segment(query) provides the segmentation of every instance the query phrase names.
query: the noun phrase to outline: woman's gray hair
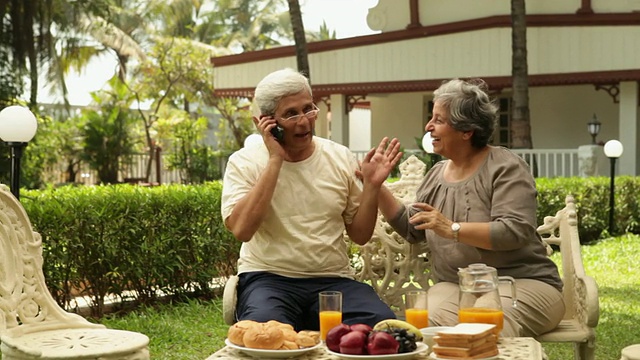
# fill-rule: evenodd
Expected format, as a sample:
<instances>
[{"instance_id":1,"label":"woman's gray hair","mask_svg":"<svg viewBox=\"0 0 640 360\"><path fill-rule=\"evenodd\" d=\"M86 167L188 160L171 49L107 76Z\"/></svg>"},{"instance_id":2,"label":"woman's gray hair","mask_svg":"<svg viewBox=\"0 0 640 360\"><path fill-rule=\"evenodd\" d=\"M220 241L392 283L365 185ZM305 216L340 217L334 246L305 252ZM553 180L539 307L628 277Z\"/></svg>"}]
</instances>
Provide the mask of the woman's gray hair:
<instances>
[{"instance_id":1,"label":"woman's gray hair","mask_svg":"<svg viewBox=\"0 0 640 360\"><path fill-rule=\"evenodd\" d=\"M261 115L273 115L281 99L288 96L297 94L303 91L307 91L312 96L312 91L308 79L300 73L290 68L285 68L271 73L264 77L258 84L255 89L254 102L258 108Z\"/></svg>"},{"instance_id":2,"label":"woman's gray hair","mask_svg":"<svg viewBox=\"0 0 640 360\"><path fill-rule=\"evenodd\" d=\"M471 142L472 146L478 148L486 146L493 135L496 124L498 112L498 106L489 98L487 85L482 79L476 79L468 81L457 79L444 82L434 93L434 102L438 102L449 110L449 121L452 127L456 130L465 132L469 131L473 131Z\"/></svg>"}]
</instances>

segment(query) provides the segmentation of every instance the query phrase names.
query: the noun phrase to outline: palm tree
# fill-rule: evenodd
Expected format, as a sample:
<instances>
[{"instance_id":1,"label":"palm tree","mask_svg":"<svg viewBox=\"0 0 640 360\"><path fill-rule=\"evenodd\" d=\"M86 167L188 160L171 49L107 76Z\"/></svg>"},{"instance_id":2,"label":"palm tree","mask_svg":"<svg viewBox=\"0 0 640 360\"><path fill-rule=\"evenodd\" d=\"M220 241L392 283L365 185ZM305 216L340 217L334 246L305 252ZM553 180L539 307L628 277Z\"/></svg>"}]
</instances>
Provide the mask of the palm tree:
<instances>
[{"instance_id":1,"label":"palm tree","mask_svg":"<svg viewBox=\"0 0 640 360\"><path fill-rule=\"evenodd\" d=\"M512 147L515 148L532 149L532 144L529 105L528 84L528 68L527 55L526 32L526 17L525 0L511 0L512 38L512 114L511 125Z\"/></svg>"},{"instance_id":2,"label":"palm tree","mask_svg":"<svg viewBox=\"0 0 640 360\"><path fill-rule=\"evenodd\" d=\"M58 30L63 31L68 28L74 17L65 16L64 12L73 13L79 8L83 6L86 1L81 1L75 4L64 4L64 0L33 0L29 1L13 0L3 0L0 6L0 18L7 19L0 28L0 45L5 49L10 49L13 69L18 73L29 74L30 86L30 103L32 107L36 105L37 99L40 59L45 62L53 52L51 26L55 23Z\"/></svg>"},{"instance_id":3,"label":"palm tree","mask_svg":"<svg viewBox=\"0 0 640 360\"><path fill-rule=\"evenodd\" d=\"M319 31L306 31L306 37L308 42L322 41L327 40L332 40L338 38L335 30L331 31L324 20L321 26L320 25Z\"/></svg>"},{"instance_id":4,"label":"palm tree","mask_svg":"<svg viewBox=\"0 0 640 360\"><path fill-rule=\"evenodd\" d=\"M309 79L311 79L308 57L308 52L303 21L302 18L299 2L298 0L288 0L290 19L295 42L296 56L298 71L305 75Z\"/></svg>"},{"instance_id":5,"label":"palm tree","mask_svg":"<svg viewBox=\"0 0 640 360\"><path fill-rule=\"evenodd\" d=\"M0 17L9 19L0 29L0 46L11 49L14 68L19 72L29 73L30 86L30 104L35 107L39 85L39 70L46 69L47 82L60 89L66 102L67 91L63 75L72 67L82 69L92 58L103 50L90 43L91 35L106 47L113 49L124 62L126 57L139 56L141 53L114 23L112 19L104 20L106 16L113 16L120 13L120 3L131 3L136 0L115 0L103 1L81 0L74 1L62 0L4 0L0 6Z\"/></svg>"},{"instance_id":6,"label":"palm tree","mask_svg":"<svg viewBox=\"0 0 640 360\"><path fill-rule=\"evenodd\" d=\"M226 30L213 45L221 47L234 48L240 52L245 52L265 49L282 44L279 39L291 39L290 21L288 12L281 11L285 5L284 0L218 0L216 11L217 21L224 25Z\"/></svg>"}]
</instances>

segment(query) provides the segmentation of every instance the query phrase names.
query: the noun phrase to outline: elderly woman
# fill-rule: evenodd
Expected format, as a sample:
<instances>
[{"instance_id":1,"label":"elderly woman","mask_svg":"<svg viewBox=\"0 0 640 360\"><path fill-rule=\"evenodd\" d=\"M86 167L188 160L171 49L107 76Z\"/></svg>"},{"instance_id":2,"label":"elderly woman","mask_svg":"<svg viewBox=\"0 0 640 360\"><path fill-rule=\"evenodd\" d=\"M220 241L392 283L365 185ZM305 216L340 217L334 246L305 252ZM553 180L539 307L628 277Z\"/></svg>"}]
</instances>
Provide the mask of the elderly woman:
<instances>
[{"instance_id":1,"label":"elderly woman","mask_svg":"<svg viewBox=\"0 0 640 360\"><path fill-rule=\"evenodd\" d=\"M446 158L432 167L417 190L415 204L404 206L385 188L379 195L379 208L394 229L411 243L427 241L431 252L432 271L437 283L429 291L429 308L430 320L434 325L447 326L458 324L458 303L459 299L458 270L474 263L483 263L496 268L499 276L515 277L517 306L513 308L509 288L500 289L504 318L503 336L534 336L554 329L564 316L565 308L561 291L563 285L556 266L546 255L546 248L536 231L536 190L534 181L525 162L506 148L489 145L497 117L497 106L489 99L484 81L465 81L456 79L443 83L434 93L433 116L424 129L431 134L434 152Z\"/></svg>"}]
</instances>

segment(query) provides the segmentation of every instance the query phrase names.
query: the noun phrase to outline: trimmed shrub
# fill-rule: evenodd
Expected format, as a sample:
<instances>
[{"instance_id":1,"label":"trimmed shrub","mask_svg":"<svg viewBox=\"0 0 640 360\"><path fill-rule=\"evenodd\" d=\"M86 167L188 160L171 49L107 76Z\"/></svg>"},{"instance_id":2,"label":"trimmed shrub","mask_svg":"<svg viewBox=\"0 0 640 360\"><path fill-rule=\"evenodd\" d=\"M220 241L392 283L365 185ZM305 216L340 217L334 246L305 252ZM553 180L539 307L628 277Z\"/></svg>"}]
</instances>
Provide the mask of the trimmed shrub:
<instances>
[{"instance_id":1,"label":"trimmed shrub","mask_svg":"<svg viewBox=\"0 0 640 360\"><path fill-rule=\"evenodd\" d=\"M235 273L241 243L224 227L220 213L221 182L216 181L198 185L166 185L154 187L144 187L126 184L104 186L51 188L44 190L24 190L21 199L35 229L43 238L44 273L52 295L61 306L69 309L72 296L85 295L93 299L90 305L93 315L99 317L103 315L105 296L114 294L126 300L125 293L138 302L154 301L160 291L164 294L180 296L195 292L205 294L212 292L211 282L219 279L221 285L228 276ZM542 224L545 216L553 215L564 207L566 195L574 195L577 207L581 242L591 242L608 235L609 203L609 177L591 178L540 178L536 180L538 191L538 224ZM614 235L626 232L640 234L640 206L637 195L640 190L640 181L637 177L620 176L616 178ZM360 247L352 247L350 251L357 252Z\"/></svg>"}]
</instances>

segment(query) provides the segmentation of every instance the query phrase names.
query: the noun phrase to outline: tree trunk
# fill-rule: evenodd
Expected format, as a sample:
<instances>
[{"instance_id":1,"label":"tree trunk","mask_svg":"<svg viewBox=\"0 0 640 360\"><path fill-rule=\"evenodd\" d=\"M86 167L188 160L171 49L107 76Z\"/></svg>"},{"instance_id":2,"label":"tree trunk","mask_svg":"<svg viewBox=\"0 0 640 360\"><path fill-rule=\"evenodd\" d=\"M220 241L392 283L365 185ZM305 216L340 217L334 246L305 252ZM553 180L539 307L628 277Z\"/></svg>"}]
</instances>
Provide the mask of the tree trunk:
<instances>
[{"instance_id":1,"label":"tree trunk","mask_svg":"<svg viewBox=\"0 0 640 360\"><path fill-rule=\"evenodd\" d=\"M512 148L531 149L532 145L529 104L528 83L528 70L527 55L526 32L526 19L525 0L511 0L512 38L512 111L511 126Z\"/></svg>"},{"instance_id":2,"label":"tree trunk","mask_svg":"<svg viewBox=\"0 0 640 360\"><path fill-rule=\"evenodd\" d=\"M23 31L25 32L24 37L27 48L27 56L29 61L30 77L31 84L30 93L30 98L29 103L30 107L35 107L37 104L38 82L38 61L36 53L34 37L34 27L33 20L35 16L33 7L28 5L23 7L24 17L23 21L24 27Z\"/></svg>"},{"instance_id":3,"label":"tree trunk","mask_svg":"<svg viewBox=\"0 0 640 360\"><path fill-rule=\"evenodd\" d=\"M298 71L305 75L309 79L311 79L308 58L308 52L304 27L301 14L300 6L298 0L288 0L291 23L294 36Z\"/></svg>"}]
</instances>

